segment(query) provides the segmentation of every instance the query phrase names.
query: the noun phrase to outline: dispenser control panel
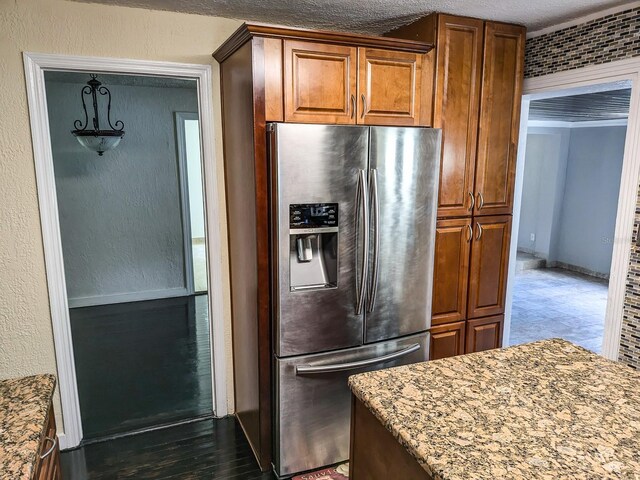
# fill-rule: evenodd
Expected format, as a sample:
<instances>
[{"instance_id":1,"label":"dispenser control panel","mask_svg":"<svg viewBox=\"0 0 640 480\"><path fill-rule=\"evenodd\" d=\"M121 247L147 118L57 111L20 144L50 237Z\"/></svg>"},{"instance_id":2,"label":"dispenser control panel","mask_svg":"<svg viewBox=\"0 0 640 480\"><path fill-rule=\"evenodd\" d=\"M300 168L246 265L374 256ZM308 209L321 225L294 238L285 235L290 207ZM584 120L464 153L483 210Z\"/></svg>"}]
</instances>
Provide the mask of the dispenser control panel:
<instances>
[{"instance_id":1,"label":"dispenser control panel","mask_svg":"<svg viewBox=\"0 0 640 480\"><path fill-rule=\"evenodd\" d=\"M290 204L290 229L306 229L315 228L338 227L338 203L317 203L315 204Z\"/></svg>"}]
</instances>

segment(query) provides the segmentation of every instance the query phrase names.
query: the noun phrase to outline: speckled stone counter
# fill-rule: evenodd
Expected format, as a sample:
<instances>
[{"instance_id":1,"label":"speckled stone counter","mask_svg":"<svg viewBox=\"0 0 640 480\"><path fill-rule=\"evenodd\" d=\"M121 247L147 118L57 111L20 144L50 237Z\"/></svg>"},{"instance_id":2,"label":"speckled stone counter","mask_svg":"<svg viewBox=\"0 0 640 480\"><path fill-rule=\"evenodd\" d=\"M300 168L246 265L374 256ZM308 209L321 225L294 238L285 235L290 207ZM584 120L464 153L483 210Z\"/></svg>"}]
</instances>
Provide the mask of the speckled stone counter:
<instances>
[{"instance_id":1,"label":"speckled stone counter","mask_svg":"<svg viewBox=\"0 0 640 480\"><path fill-rule=\"evenodd\" d=\"M563 340L554 339L518 346L356 375L349 378L351 390L431 476L438 480L505 479L640 479L640 373L624 365L609 361Z\"/></svg>"},{"instance_id":2,"label":"speckled stone counter","mask_svg":"<svg viewBox=\"0 0 640 480\"><path fill-rule=\"evenodd\" d=\"M41 439L45 426L48 410L55 386L55 377L51 375L39 375L22 378L0 381L0 479L23 480L30 479L36 462Z\"/></svg>"}]
</instances>

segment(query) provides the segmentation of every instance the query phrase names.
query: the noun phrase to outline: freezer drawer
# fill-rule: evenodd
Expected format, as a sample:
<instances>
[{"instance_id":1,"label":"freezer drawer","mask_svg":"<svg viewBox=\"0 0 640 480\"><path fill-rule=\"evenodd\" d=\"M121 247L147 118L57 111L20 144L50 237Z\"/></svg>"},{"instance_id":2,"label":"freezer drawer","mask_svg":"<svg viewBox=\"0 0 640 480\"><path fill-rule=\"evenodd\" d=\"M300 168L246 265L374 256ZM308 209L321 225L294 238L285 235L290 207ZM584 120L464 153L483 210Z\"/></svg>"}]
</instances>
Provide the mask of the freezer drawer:
<instances>
[{"instance_id":1,"label":"freezer drawer","mask_svg":"<svg viewBox=\"0 0 640 480\"><path fill-rule=\"evenodd\" d=\"M279 476L285 476L347 460L349 455L350 393L347 382L348 377L356 373L424 361L428 359L428 332L400 339L332 352L280 359L276 359L275 397L275 438L274 469Z\"/></svg>"}]
</instances>

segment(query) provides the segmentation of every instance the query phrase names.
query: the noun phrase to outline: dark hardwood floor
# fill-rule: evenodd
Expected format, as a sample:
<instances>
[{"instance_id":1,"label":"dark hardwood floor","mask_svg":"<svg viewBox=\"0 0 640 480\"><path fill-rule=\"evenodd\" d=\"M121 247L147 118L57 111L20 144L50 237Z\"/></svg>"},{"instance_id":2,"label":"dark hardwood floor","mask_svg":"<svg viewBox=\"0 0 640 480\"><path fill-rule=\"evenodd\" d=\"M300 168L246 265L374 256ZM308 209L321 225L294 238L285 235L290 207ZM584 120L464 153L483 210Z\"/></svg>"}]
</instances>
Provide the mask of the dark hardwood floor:
<instances>
[{"instance_id":1,"label":"dark hardwood floor","mask_svg":"<svg viewBox=\"0 0 640 480\"><path fill-rule=\"evenodd\" d=\"M85 441L212 414L211 352L210 348L207 294L179 298L70 309L75 363L83 429Z\"/></svg>"},{"instance_id":2,"label":"dark hardwood floor","mask_svg":"<svg viewBox=\"0 0 640 480\"><path fill-rule=\"evenodd\" d=\"M61 457L64 480L109 479L205 479L228 480L271 480L276 478L270 473L264 473L260 471L241 429L234 417L228 417L221 419L209 419L92 444L71 451L63 452Z\"/></svg>"}]
</instances>

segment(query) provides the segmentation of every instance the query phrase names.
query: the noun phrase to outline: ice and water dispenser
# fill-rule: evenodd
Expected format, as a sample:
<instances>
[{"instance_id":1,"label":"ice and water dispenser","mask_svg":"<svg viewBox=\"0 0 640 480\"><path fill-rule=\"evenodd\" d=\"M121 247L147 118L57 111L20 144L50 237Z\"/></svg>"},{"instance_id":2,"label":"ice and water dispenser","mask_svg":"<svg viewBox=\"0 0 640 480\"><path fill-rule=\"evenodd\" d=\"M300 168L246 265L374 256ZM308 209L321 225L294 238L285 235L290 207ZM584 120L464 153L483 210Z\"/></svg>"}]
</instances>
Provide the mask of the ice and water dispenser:
<instances>
[{"instance_id":1,"label":"ice and water dispenser","mask_svg":"<svg viewBox=\"0 0 640 480\"><path fill-rule=\"evenodd\" d=\"M338 203L319 203L314 204L290 204L290 287L291 291L333 288L337 286L338 263Z\"/></svg>"}]
</instances>

